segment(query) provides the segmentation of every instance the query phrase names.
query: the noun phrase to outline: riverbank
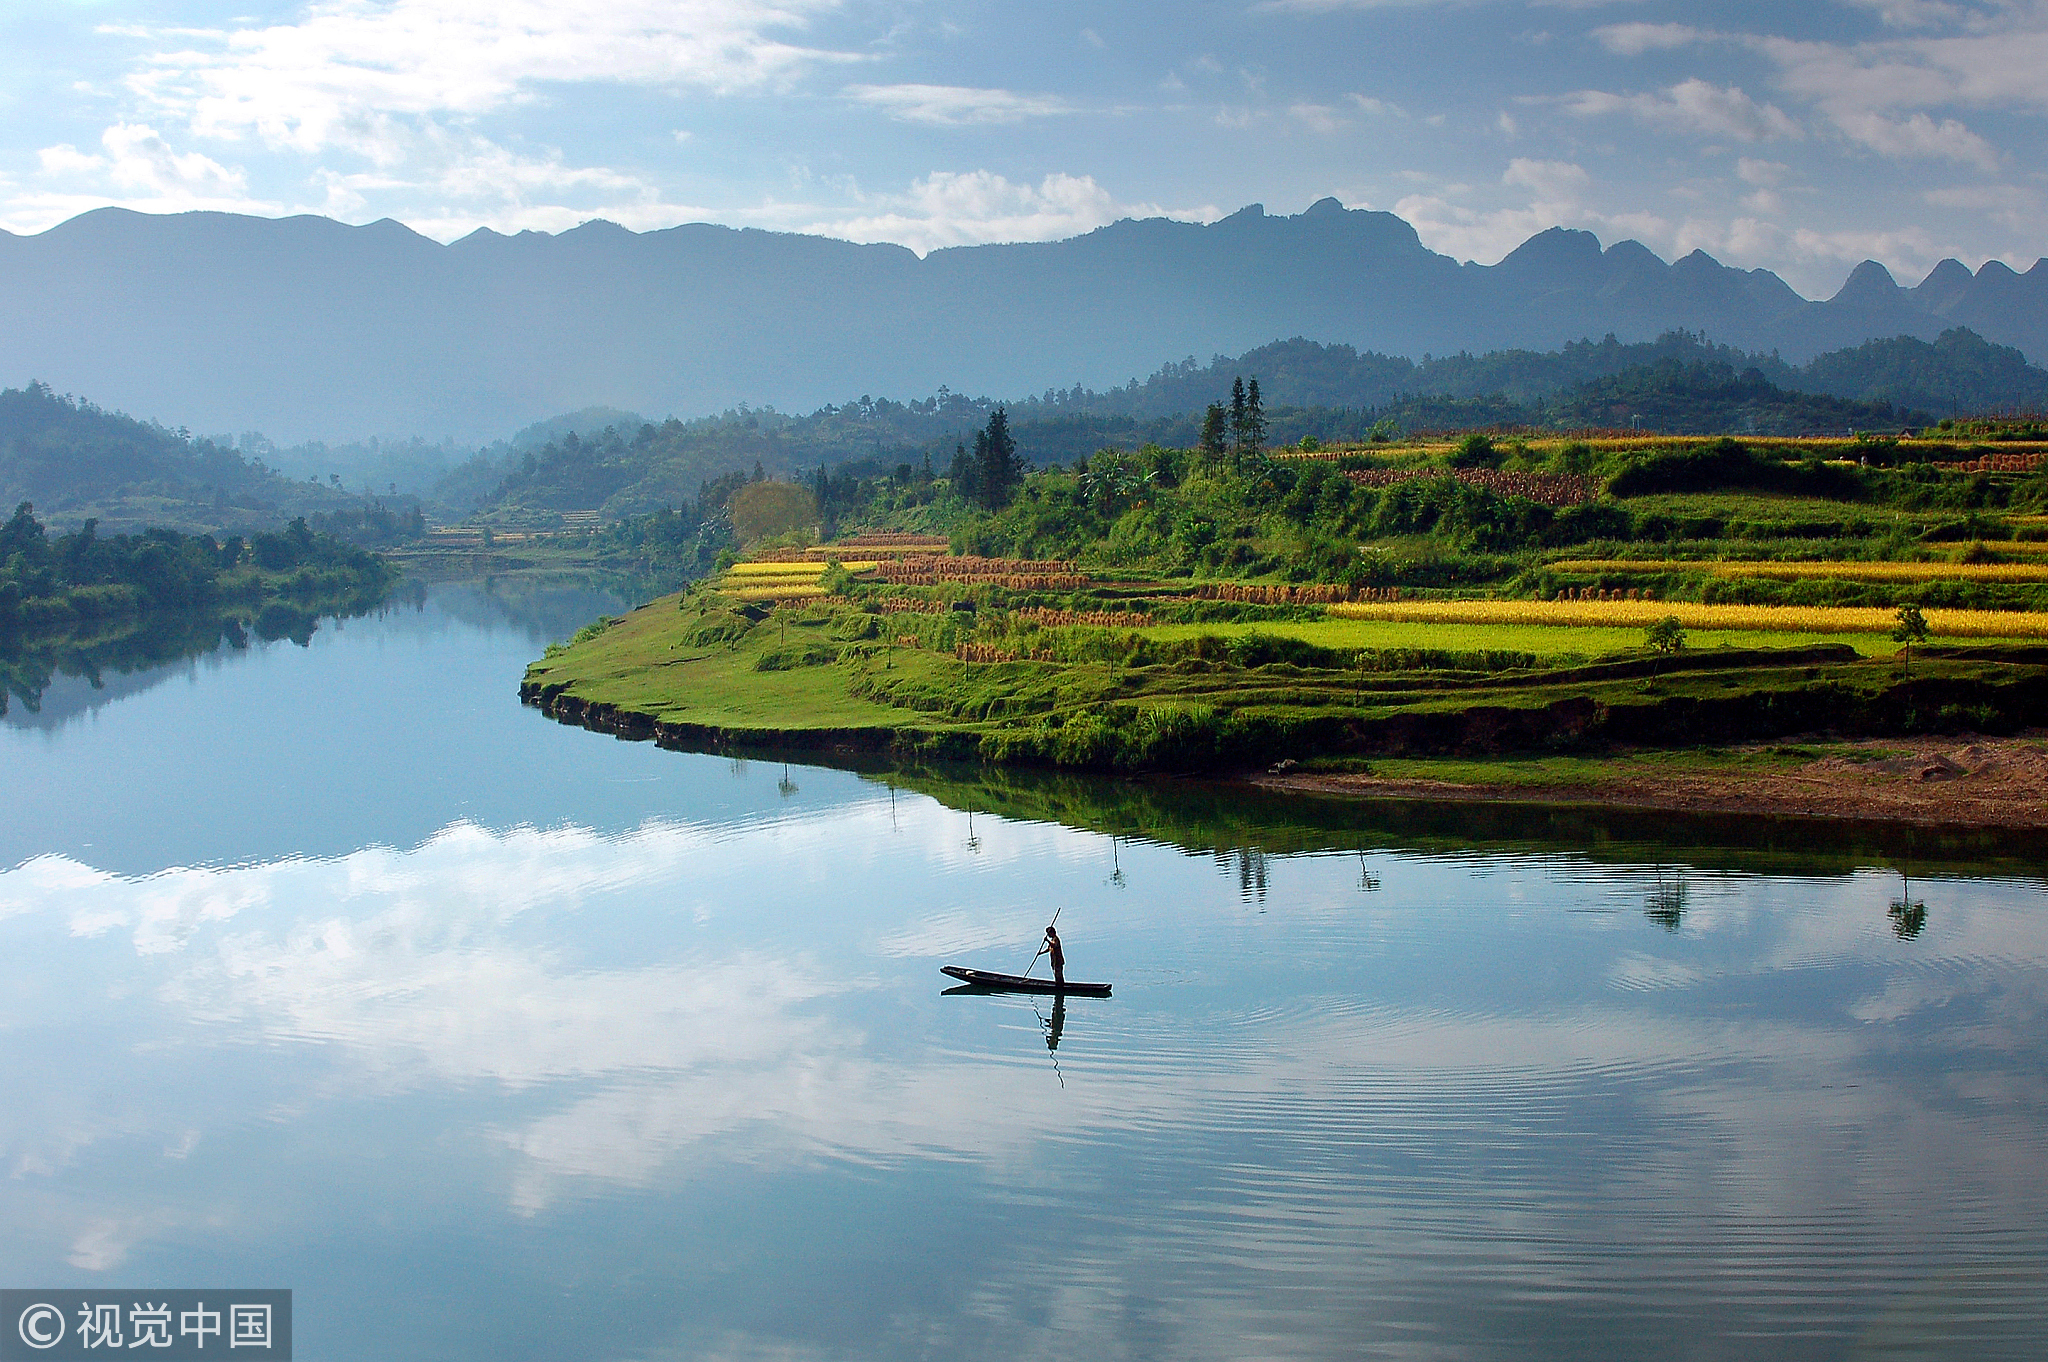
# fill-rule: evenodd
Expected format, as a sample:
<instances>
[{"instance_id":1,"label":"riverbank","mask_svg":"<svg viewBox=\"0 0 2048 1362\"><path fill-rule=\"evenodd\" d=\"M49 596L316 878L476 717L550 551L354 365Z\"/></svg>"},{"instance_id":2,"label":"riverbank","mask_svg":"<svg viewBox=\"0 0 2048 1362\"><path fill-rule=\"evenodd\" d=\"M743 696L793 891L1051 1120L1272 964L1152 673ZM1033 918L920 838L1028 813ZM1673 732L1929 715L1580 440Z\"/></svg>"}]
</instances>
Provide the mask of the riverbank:
<instances>
[{"instance_id":1,"label":"riverbank","mask_svg":"<svg viewBox=\"0 0 2048 1362\"><path fill-rule=\"evenodd\" d=\"M521 698L565 722L687 750L772 749L828 759L949 760L1107 772L1246 774L1290 761L1310 764L1285 775L1305 788L1388 797L1643 803L1643 807L1800 812L1799 777L1780 769L1797 756L1784 748L1726 763L1706 760L1701 749L1742 751L1825 730L1837 739L1924 743L1946 733L2015 732L2048 724L2048 649L2037 645L1923 647L1913 661L1865 657L1838 643L1774 649L1718 649L1562 663L1519 654L1341 653L1260 634L1149 640L1137 634L1047 632L1035 655L1020 657L962 637L944 652L913 630L960 632L960 612L876 614L839 601L734 609L711 591L657 601L588 631L529 667ZM1977 819L1976 805L1922 804L1863 778L1834 782L1834 816ZM1984 817L2037 819L2037 804L2023 774L1981 799ZM1088 652L1106 636L1124 641L1116 652Z\"/></svg>"},{"instance_id":2,"label":"riverbank","mask_svg":"<svg viewBox=\"0 0 2048 1362\"><path fill-rule=\"evenodd\" d=\"M1580 805L1682 813L1822 818L1931 826L2048 829L2048 729L2007 737L1977 735L1845 741L1821 737L1792 742L1680 751L1634 750L1579 757L1393 759L1359 763L1357 770L1291 768L1248 777L1249 783L1269 790L1357 799L1499 804Z\"/></svg>"}]
</instances>

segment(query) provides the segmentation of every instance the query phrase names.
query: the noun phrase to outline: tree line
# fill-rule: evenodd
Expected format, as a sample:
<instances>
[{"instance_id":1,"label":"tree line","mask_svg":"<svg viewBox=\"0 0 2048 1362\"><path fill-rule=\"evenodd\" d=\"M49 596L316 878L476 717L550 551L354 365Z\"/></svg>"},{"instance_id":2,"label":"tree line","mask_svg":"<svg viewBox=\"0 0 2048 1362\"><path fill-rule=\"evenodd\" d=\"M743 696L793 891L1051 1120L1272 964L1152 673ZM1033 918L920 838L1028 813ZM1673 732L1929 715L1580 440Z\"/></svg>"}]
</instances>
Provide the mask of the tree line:
<instances>
[{"instance_id":1,"label":"tree line","mask_svg":"<svg viewBox=\"0 0 2048 1362\"><path fill-rule=\"evenodd\" d=\"M52 536L36 517L33 504L23 501L0 529L0 632L80 617L196 607L225 599L280 594L307 596L337 592L382 591L397 572L377 556L310 527L302 516L281 530L224 539L154 528L131 535L100 536L97 521L89 519L71 533Z\"/></svg>"}]
</instances>

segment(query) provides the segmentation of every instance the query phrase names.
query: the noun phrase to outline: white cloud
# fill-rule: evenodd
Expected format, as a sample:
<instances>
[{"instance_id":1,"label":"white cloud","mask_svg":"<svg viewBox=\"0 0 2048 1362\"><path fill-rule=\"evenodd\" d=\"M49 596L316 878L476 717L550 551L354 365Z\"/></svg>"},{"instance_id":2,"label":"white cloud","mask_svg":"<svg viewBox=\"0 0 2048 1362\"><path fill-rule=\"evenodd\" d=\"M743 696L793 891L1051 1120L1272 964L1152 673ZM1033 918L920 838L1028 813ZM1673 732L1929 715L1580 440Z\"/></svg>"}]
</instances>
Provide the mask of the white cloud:
<instances>
[{"instance_id":1,"label":"white cloud","mask_svg":"<svg viewBox=\"0 0 2048 1362\"><path fill-rule=\"evenodd\" d=\"M881 110L899 121L942 126L1014 123L1028 118L1060 115L1072 112L1073 107L1057 96L1022 94L1008 90L919 84L853 85L844 93L857 102Z\"/></svg>"},{"instance_id":2,"label":"white cloud","mask_svg":"<svg viewBox=\"0 0 2048 1362\"><path fill-rule=\"evenodd\" d=\"M1658 93L1619 94L1585 89L1561 99L1564 109L1582 118L1624 113L1647 125L1685 133L1750 142L1802 137L1803 129L1775 105L1758 103L1738 87L1721 87L1693 77Z\"/></svg>"},{"instance_id":3,"label":"white cloud","mask_svg":"<svg viewBox=\"0 0 2048 1362\"><path fill-rule=\"evenodd\" d=\"M1501 178L1502 186L1527 190L1531 199L1525 207L1474 208L1458 201L1472 192L1467 185L1440 185L1435 192L1406 195L1394 205L1394 212L1412 224L1428 247L1457 258L1491 263L1500 259L1531 236L1555 226L1594 227L1611 232L1622 220L1605 217L1584 204L1593 179L1583 167L1568 161L1513 158Z\"/></svg>"},{"instance_id":4,"label":"white cloud","mask_svg":"<svg viewBox=\"0 0 2048 1362\"><path fill-rule=\"evenodd\" d=\"M250 196L245 172L199 153L175 151L154 127L146 124L118 123L103 130L98 152L84 152L68 142L44 148L37 153L41 188L9 195L0 218L13 230L37 231L86 211L112 204L144 212L169 213L203 210L272 213L284 211L284 205Z\"/></svg>"},{"instance_id":5,"label":"white cloud","mask_svg":"<svg viewBox=\"0 0 2048 1362\"><path fill-rule=\"evenodd\" d=\"M1849 46L1767 37L1750 38L1749 44L1780 67L1782 85L1833 112L1933 108L1962 105L1990 108L2048 110L2048 85L2039 75L2048 65L2048 14L2038 9L2015 17L2005 30L1994 34L1906 39Z\"/></svg>"},{"instance_id":6,"label":"white cloud","mask_svg":"<svg viewBox=\"0 0 2048 1362\"><path fill-rule=\"evenodd\" d=\"M39 153L40 168L47 177L101 177L122 191L163 202L183 200L202 203L242 200L246 194L246 175L199 153L176 153L156 130L149 125L120 123L106 128L101 136L102 154L84 154L68 143L46 148Z\"/></svg>"},{"instance_id":7,"label":"white cloud","mask_svg":"<svg viewBox=\"0 0 2048 1362\"><path fill-rule=\"evenodd\" d=\"M1599 27L1593 30L1591 36L1609 51L1621 55L1640 55L1651 50L1668 50L1702 41L1709 35L1686 24L1630 22Z\"/></svg>"},{"instance_id":8,"label":"white cloud","mask_svg":"<svg viewBox=\"0 0 2048 1362\"><path fill-rule=\"evenodd\" d=\"M517 0L325 0L283 23L237 21L217 28L101 30L148 45L126 78L130 115L107 130L98 153L61 143L41 151L41 185L10 195L0 216L15 229L35 230L107 202L158 213L203 208L263 213L315 211L347 216L393 210L429 234L458 234L476 227L561 229L600 214L631 225L664 226L705 211L672 202L643 177L605 165L573 165L551 146L507 147L478 129L484 117L551 98L551 87L580 83L728 94L781 90L805 71L858 58L798 45L792 36L838 0L621 0L600 7ZM244 171L190 146L195 141L245 143L306 157L311 202L275 197L281 181L272 175L266 198L251 195ZM368 163L336 162L336 151Z\"/></svg>"},{"instance_id":9,"label":"white cloud","mask_svg":"<svg viewBox=\"0 0 2048 1362\"><path fill-rule=\"evenodd\" d=\"M879 211L845 219L810 223L803 229L855 241L891 241L923 253L933 249L986 242L1051 240L1081 234L1126 216L1171 216L1209 221L1220 215L1214 207L1171 213L1154 205L1121 205L1090 177L1054 173L1035 185L1015 183L998 174L981 170L967 173L938 172L913 184L908 193L879 201Z\"/></svg>"},{"instance_id":10,"label":"white cloud","mask_svg":"<svg viewBox=\"0 0 2048 1362\"><path fill-rule=\"evenodd\" d=\"M1312 130L1324 134L1335 133L1350 124L1334 106L1303 101L1292 104L1288 111L1290 115Z\"/></svg>"},{"instance_id":11,"label":"white cloud","mask_svg":"<svg viewBox=\"0 0 2048 1362\"><path fill-rule=\"evenodd\" d=\"M258 136L267 144L310 152L337 145L375 150L380 122L402 116L477 116L532 97L544 83L591 82L700 89L720 93L776 88L808 67L849 57L793 44L777 35L799 29L831 0L613 0L603 5L566 5L539 0L328 0L292 23L203 30L130 30L130 35L177 46L148 55L129 79L129 88L151 107L179 117L204 137Z\"/></svg>"},{"instance_id":12,"label":"white cloud","mask_svg":"<svg viewBox=\"0 0 2048 1362\"><path fill-rule=\"evenodd\" d=\"M1471 0L1261 0L1251 8L1253 12L1276 13L1323 14L1350 10L1371 10L1412 8L1469 3Z\"/></svg>"},{"instance_id":13,"label":"white cloud","mask_svg":"<svg viewBox=\"0 0 2048 1362\"><path fill-rule=\"evenodd\" d=\"M1503 184L1529 188L1539 201L1574 202L1592 184L1588 173L1576 163L1514 158L1502 178Z\"/></svg>"},{"instance_id":14,"label":"white cloud","mask_svg":"<svg viewBox=\"0 0 2048 1362\"><path fill-rule=\"evenodd\" d=\"M1963 20L1970 16L1970 11L1941 0L1843 0L1849 4L1874 11L1888 28L1920 28Z\"/></svg>"},{"instance_id":15,"label":"white cloud","mask_svg":"<svg viewBox=\"0 0 2048 1362\"><path fill-rule=\"evenodd\" d=\"M2007 184L1992 184L1941 188L1927 191L1922 196L1923 201L1937 208L1979 212L2028 240L2036 240L2040 222L2048 210L2042 191L2036 188ZM2032 263L2015 258L2007 261L2024 270Z\"/></svg>"},{"instance_id":16,"label":"white cloud","mask_svg":"<svg viewBox=\"0 0 2048 1362\"><path fill-rule=\"evenodd\" d=\"M1363 113L1369 116L1389 116L1406 119L1409 115L1400 105L1368 95L1354 92L1347 94L1346 98Z\"/></svg>"},{"instance_id":17,"label":"white cloud","mask_svg":"<svg viewBox=\"0 0 2048 1362\"><path fill-rule=\"evenodd\" d=\"M1790 170L1787 164L1741 156L1737 163L1737 175L1746 183L1760 187L1774 187L1783 183Z\"/></svg>"},{"instance_id":18,"label":"white cloud","mask_svg":"<svg viewBox=\"0 0 2048 1362\"><path fill-rule=\"evenodd\" d=\"M1833 118L1834 125L1854 142L1894 159L1941 159L1973 164L1987 171L1995 171L2000 163L1997 152L1987 141L1953 118L1937 121L1920 111L1903 120L1890 118L1875 112L1842 112Z\"/></svg>"}]
</instances>

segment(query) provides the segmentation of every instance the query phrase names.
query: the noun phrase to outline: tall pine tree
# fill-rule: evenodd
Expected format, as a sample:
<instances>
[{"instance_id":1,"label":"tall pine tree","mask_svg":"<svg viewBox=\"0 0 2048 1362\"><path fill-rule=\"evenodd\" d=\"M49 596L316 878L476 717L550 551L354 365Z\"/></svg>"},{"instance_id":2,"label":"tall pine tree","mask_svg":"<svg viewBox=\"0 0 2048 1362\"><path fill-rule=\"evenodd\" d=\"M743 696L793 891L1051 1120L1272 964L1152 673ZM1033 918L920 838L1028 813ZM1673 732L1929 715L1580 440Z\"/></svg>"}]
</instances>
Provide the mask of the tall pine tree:
<instances>
[{"instance_id":1,"label":"tall pine tree","mask_svg":"<svg viewBox=\"0 0 2048 1362\"><path fill-rule=\"evenodd\" d=\"M998 405L991 413L986 428L977 433L974 459L977 496L984 508L993 511L1007 505L1023 478L1023 465L1013 437L1009 433L1006 409Z\"/></svg>"},{"instance_id":2,"label":"tall pine tree","mask_svg":"<svg viewBox=\"0 0 2048 1362\"><path fill-rule=\"evenodd\" d=\"M1258 380L1254 377L1250 382L1246 391L1244 426L1246 448L1255 453L1262 450L1266 437L1267 429Z\"/></svg>"},{"instance_id":3,"label":"tall pine tree","mask_svg":"<svg viewBox=\"0 0 2048 1362\"><path fill-rule=\"evenodd\" d=\"M1232 456L1241 456L1246 444L1246 392L1242 377L1234 378L1230 405L1229 420Z\"/></svg>"},{"instance_id":4,"label":"tall pine tree","mask_svg":"<svg viewBox=\"0 0 2048 1362\"><path fill-rule=\"evenodd\" d=\"M956 447L949 469L949 479L953 492L964 501L973 502L978 500L978 484L976 459L970 457L964 445L956 442ZM977 452L981 447L985 436L977 434Z\"/></svg>"},{"instance_id":5,"label":"tall pine tree","mask_svg":"<svg viewBox=\"0 0 2048 1362\"><path fill-rule=\"evenodd\" d=\"M1211 459L1220 459L1227 449L1227 415L1221 404L1211 403L1206 410L1201 430L1199 449L1204 456Z\"/></svg>"}]
</instances>

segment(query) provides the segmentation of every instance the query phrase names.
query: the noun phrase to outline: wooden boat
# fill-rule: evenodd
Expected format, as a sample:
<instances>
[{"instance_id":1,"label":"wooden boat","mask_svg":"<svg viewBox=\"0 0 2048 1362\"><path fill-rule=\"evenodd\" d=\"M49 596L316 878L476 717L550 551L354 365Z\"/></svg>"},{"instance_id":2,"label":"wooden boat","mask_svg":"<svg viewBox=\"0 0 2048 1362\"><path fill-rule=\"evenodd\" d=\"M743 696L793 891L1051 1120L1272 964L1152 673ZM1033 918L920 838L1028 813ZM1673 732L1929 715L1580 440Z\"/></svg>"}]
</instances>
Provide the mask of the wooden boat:
<instances>
[{"instance_id":1,"label":"wooden boat","mask_svg":"<svg viewBox=\"0 0 2048 1362\"><path fill-rule=\"evenodd\" d=\"M1029 977L950 965L941 967L941 972L977 989L993 992L1021 992L1102 997L1110 996L1111 984L1068 981L1062 986L1047 978Z\"/></svg>"}]
</instances>

